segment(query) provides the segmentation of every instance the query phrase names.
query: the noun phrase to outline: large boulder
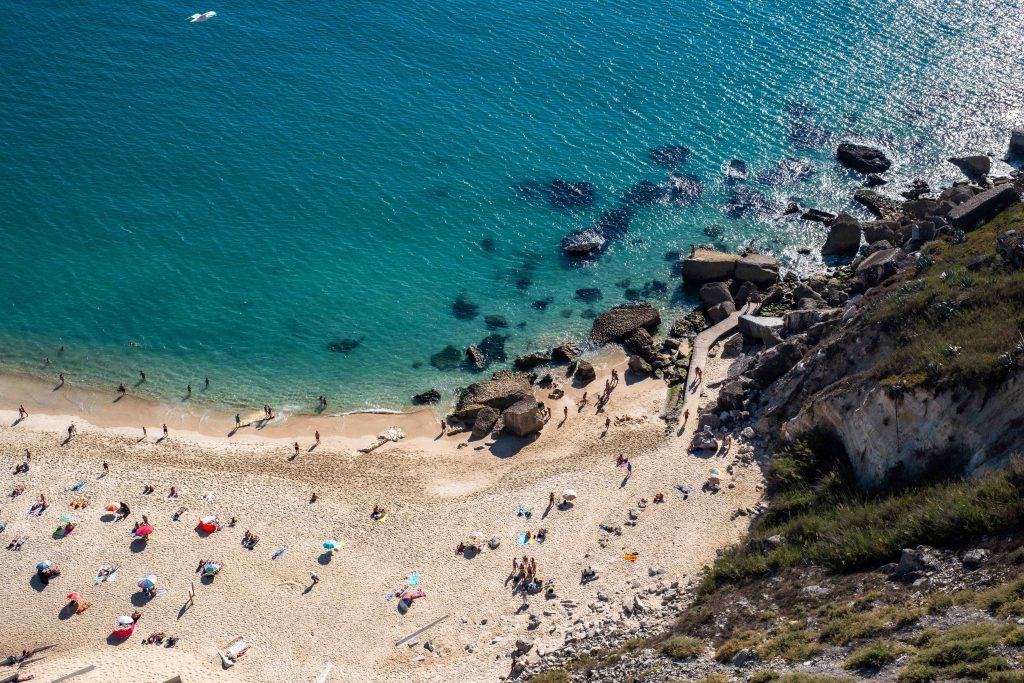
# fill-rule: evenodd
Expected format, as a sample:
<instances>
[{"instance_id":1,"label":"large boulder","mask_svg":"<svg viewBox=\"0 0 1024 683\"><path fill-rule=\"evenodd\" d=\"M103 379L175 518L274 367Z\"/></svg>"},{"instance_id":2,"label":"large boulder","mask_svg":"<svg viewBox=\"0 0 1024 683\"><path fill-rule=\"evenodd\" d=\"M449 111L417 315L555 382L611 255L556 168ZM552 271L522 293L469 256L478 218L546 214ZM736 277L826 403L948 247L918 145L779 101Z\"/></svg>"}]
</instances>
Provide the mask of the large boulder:
<instances>
[{"instance_id":1,"label":"large boulder","mask_svg":"<svg viewBox=\"0 0 1024 683\"><path fill-rule=\"evenodd\" d=\"M747 315L741 315L738 320L739 331L746 337L770 346L777 340L778 336L784 325L784 320L778 317Z\"/></svg>"},{"instance_id":2,"label":"large boulder","mask_svg":"<svg viewBox=\"0 0 1024 683\"><path fill-rule=\"evenodd\" d=\"M753 366L748 374L762 386L766 386L787 372L800 361L807 349L803 336L796 336L769 348L759 354L756 358Z\"/></svg>"},{"instance_id":3,"label":"large boulder","mask_svg":"<svg viewBox=\"0 0 1024 683\"><path fill-rule=\"evenodd\" d=\"M876 217L883 220L899 220L904 212L904 207L902 203L878 193L873 190L865 188L858 188L853 194L853 199L860 204L865 207Z\"/></svg>"},{"instance_id":4,"label":"large boulder","mask_svg":"<svg viewBox=\"0 0 1024 683\"><path fill-rule=\"evenodd\" d=\"M700 248L683 259L683 280L689 284L702 284L708 282L727 280L733 276L736 264L741 258L737 255L708 249Z\"/></svg>"},{"instance_id":5,"label":"large boulder","mask_svg":"<svg viewBox=\"0 0 1024 683\"><path fill-rule=\"evenodd\" d=\"M892 244L897 242L897 234L901 225L896 221L884 221L880 220L876 221L865 222L861 224L865 242L871 244L881 241L886 241Z\"/></svg>"},{"instance_id":6,"label":"large boulder","mask_svg":"<svg viewBox=\"0 0 1024 683\"><path fill-rule=\"evenodd\" d=\"M552 350L551 355L553 360L560 362L570 362L576 359L581 353L579 347L569 342L564 342L555 346Z\"/></svg>"},{"instance_id":7,"label":"large boulder","mask_svg":"<svg viewBox=\"0 0 1024 683\"><path fill-rule=\"evenodd\" d=\"M903 265L907 257L903 249L893 248L875 252L866 258L857 266L856 275L866 287L872 287L877 285L896 274Z\"/></svg>"},{"instance_id":8,"label":"large boulder","mask_svg":"<svg viewBox=\"0 0 1024 683\"><path fill-rule=\"evenodd\" d=\"M463 393L456 407L455 416L464 419L475 419L476 415L485 405L501 410L505 409L523 398L532 396L532 389L529 380L523 375L508 375L497 379L471 384Z\"/></svg>"},{"instance_id":9,"label":"large boulder","mask_svg":"<svg viewBox=\"0 0 1024 683\"><path fill-rule=\"evenodd\" d=\"M486 365L486 359L484 353L475 345L471 345L465 349L465 354L467 359L474 368L479 369L483 369Z\"/></svg>"},{"instance_id":10,"label":"large boulder","mask_svg":"<svg viewBox=\"0 0 1024 683\"><path fill-rule=\"evenodd\" d=\"M721 322L726 319L731 315L736 312L735 304L731 301L727 301L708 308L707 313L708 317L715 323Z\"/></svg>"},{"instance_id":11,"label":"large boulder","mask_svg":"<svg viewBox=\"0 0 1024 683\"><path fill-rule=\"evenodd\" d=\"M846 213L840 213L829 225L829 233L822 250L822 256L841 255L855 255L860 245L861 233L860 223L853 217Z\"/></svg>"},{"instance_id":12,"label":"large boulder","mask_svg":"<svg viewBox=\"0 0 1024 683\"><path fill-rule=\"evenodd\" d=\"M954 227L966 231L972 230L992 219L999 213L1011 205L1020 201L1020 195L1012 185L1002 185L976 195L952 209L948 215L948 219Z\"/></svg>"},{"instance_id":13,"label":"large boulder","mask_svg":"<svg viewBox=\"0 0 1024 683\"><path fill-rule=\"evenodd\" d=\"M747 393L743 383L739 380L732 380L724 385L721 389L717 401L717 406L720 411L739 410L743 409Z\"/></svg>"},{"instance_id":14,"label":"large boulder","mask_svg":"<svg viewBox=\"0 0 1024 683\"><path fill-rule=\"evenodd\" d=\"M588 228L574 231L564 236L561 243L561 247L564 253L570 256L581 257L593 254L601 249L605 244L607 240L600 232L592 228Z\"/></svg>"},{"instance_id":15,"label":"large boulder","mask_svg":"<svg viewBox=\"0 0 1024 683\"><path fill-rule=\"evenodd\" d=\"M641 356L650 362L653 362L657 355L652 336L645 329L640 328L631 335L624 343L625 347L633 353Z\"/></svg>"},{"instance_id":16,"label":"large boulder","mask_svg":"<svg viewBox=\"0 0 1024 683\"><path fill-rule=\"evenodd\" d=\"M705 306L710 307L727 301L732 302L734 301L731 293L728 284L724 282L710 282L702 285L699 290L699 295Z\"/></svg>"},{"instance_id":17,"label":"large boulder","mask_svg":"<svg viewBox=\"0 0 1024 683\"><path fill-rule=\"evenodd\" d=\"M967 176L971 178L975 178L989 174L991 167L991 160L988 156L982 155L970 155L961 157L954 157L947 159L950 163L956 166Z\"/></svg>"},{"instance_id":18,"label":"large boulder","mask_svg":"<svg viewBox=\"0 0 1024 683\"><path fill-rule=\"evenodd\" d=\"M841 164L849 168L868 174L885 172L891 167L891 163L882 150L868 146L852 143L842 143L837 147L836 158Z\"/></svg>"},{"instance_id":19,"label":"large boulder","mask_svg":"<svg viewBox=\"0 0 1024 683\"><path fill-rule=\"evenodd\" d=\"M522 399L503 411L502 416L504 425L502 429L517 436L524 437L541 431L544 425L544 410L536 399L531 396Z\"/></svg>"},{"instance_id":20,"label":"large boulder","mask_svg":"<svg viewBox=\"0 0 1024 683\"><path fill-rule=\"evenodd\" d=\"M489 435L500 417L500 412L496 409L489 406L484 406L477 413L472 429L472 436L478 438L483 438Z\"/></svg>"},{"instance_id":21,"label":"large boulder","mask_svg":"<svg viewBox=\"0 0 1024 683\"><path fill-rule=\"evenodd\" d=\"M631 372L638 374L648 374L652 372L652 366L643 358L638 355L631 355L628 360L628 366Z\"/></svg>"},{"instance_id":22,"label":"large boulder","mask_svg":"<svg viewBox=\"0 0 1024 683\"><path fill-rule=\"evenodd\" d=\"M1010 230L1000 234L996 240L996 250L1013 268L1018 269L1024 268L1024 235L1020 234L1017 230Z\"/></svg>"},{"instance_id":23,"label":"large boulder","mask_svg":"<svg viewBox=\"0 0 1024 683\"><path fill-rule=\"evenodd\" d=\"M1011 155L1020 155L1024 156L1024 128L1012 129L1009 145L1009 151Z\"/></svg>"},{"instance_id":24,"label":"large boulder","mask_svg":"<svg viewBox=\"0 0 1024 683\"><path fill-rule=\"evenodd\" d=\"M757 254L748 254L740 259L735 266L735 278L743 282L751 282L755 284L764 286L773 284L779 279L779 262L773 257Z\"/></svg>"},{"instance_id":25,"label":"large boulder","mask_svg":"<svg viewBox=\"0 0 1024 683\"><path fill-rule=\"evenodd\" d=\"M583 360L579 360L576 365L575 378L585 384L590 382L596 379L596 371L590 362Z\"/></svg>"},{"instance_id":26,"label":"large boulder","mask_svg":"<svg viewBox=\"0 0 1024 683\"><path fill-rule=\"evenodd\" d=\"M842 315L844 309L836 308L828 308L826 309L817 308L813 309L791 311L784 314L784 328L789 333L797 333L802 332L819 323L830 321Z\"/></svg>"},{"instance_id":27,"label":"large boulder","mask_svg":"<svg viewBox=\"0 0 1024 683\"><path fill-rule=\"evenodd\" d=\"M528 369L551 362L552 358L551 355L545 352L532 352L516 358L514 361L515 366L520 369Z\"/></svg>"},{"instance_id":28,"label":"large boulder","mask_svg":"<svg viewBox=\"0 0 1024 683\"><path fill-rule=\"evenodd\" d=\"M593 323L590 337L595 343L602 344L614 341L620 341L628 337L638 329L644 328L652 332L661 322L660 313L652 306L644 301L639 303L616 306L598 316Z\"/></svg>"}]
</instances>

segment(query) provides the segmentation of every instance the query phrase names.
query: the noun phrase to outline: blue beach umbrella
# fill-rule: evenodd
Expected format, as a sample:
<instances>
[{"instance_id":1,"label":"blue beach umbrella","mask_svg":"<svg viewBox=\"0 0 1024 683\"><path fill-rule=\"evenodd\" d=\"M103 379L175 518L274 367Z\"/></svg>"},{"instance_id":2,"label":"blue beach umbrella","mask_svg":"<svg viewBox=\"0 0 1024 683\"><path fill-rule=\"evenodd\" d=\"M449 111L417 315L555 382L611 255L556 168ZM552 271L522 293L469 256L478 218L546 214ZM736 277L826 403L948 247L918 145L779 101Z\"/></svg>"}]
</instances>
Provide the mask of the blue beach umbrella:
<instances>
[{"instance_id":1,"label":"blue beach umbrella","mask_svg":"<svg viewBox=\"0 0 1024 683\"><path fill-rule=\"evenodd\" d=\"M52 567L53 563L50 559L39 562L36 566L37 571L43 571Z\"/></svg>"}]
</instances>

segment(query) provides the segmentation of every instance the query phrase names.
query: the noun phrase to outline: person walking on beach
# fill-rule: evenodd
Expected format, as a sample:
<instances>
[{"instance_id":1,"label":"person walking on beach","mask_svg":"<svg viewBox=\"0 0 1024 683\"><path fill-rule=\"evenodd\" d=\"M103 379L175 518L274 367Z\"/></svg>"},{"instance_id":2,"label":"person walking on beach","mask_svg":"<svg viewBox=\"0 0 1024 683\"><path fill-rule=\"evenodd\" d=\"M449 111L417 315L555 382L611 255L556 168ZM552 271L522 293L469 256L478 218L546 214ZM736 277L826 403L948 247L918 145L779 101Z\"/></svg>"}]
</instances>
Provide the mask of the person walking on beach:
<instances>
[{"instance_id":1,"label":"person walking on beach","mask_svg":"<svg viewBox=\"0 0 1024 683\"><path fill-rule=\"evenodd\" d=\"M103 475L105 476L110 473L109 472L109 464L105 461L103 461L102 464Z\"/></svg>"},{"instance_id":2,"label":"person walking on beach","mask_svg":"<svg viewBox=\"0 0 1024 683\"><path fill-rule=\"evenodd\" d=\"M77 429L73 422L68 428L68 440L69 440L74 436L77 434Z\"/></svg>"},{"instance_id":3,"label":"person walking on beach","mask_svg":"<svg viewBox=\"0 0 1024 683\"><path fill-rule=\"evenodd\" d=\"M696 383L698 383L698 384L702 382L702 370L700 367L696 367L695 370Z\"/></svg>"},{"instance_id":4,"label":"person walking on beach","mask_svg":"<svg viewBox=\"0 0 1024 683\"><path fill-rule=\"evenodd\" d=\"M683 419L685 425L688 421L690 413L688 409L686 409L683 414Z\"/></svg>"},{"instance_id":5,"label":"person walking on beach","mask_svg":"<svg viewBox=\"0 0 1024 683\"><path fill-rule=\"evenodd\" d=\"M605 426L605 430L606 432L610 429L611 423L611 419L609 415L608 417L606 417Z\"/></svg>"},{"instance_id":6,"label":"person walking on beach","mask_svg":"<svg viewBox=\"0 0 1024 683\"><path fill-rule=\"evenodd\" d=\"M320 434L318 430L316 430L314 435L315 437L315 441L316 445L319 445L321 440L320 438Z\"/></svg>"},{"instance_id":7,"label":"person walking on beach","mask_svg":"<svg viewBox=\"0 0 1024 683\"><path fill-rule=\"evenodd\" d=\"M299 448L299 443L296 441L294 444L294 455L296 458L299 454L300 446Z\"/></svg>"},{"instance_id":8,"label":"person walking on beach","mask_svg":"<svg viewBox=\"0 0 1024 683\"><path fill-rule=\"evenodd\" d=\"M162 426L163 437L165 440L169 436L167 424L165 422Z\"/></svg>"},{"instance_id":9,"label":"person walking on beach","mask_svg":"<svg viewBox=\"0 0 1024 683\"><path fill-rule=\"evenodd\" d=\"M125 383L120 383L117 390L119 395L123 397L126 393L126 388L124 384Z\"/></svg>"},{"instance_id":10,"label":"person walking on beach","mask_svg":"<svg viewBox=\"0 0 1024 683\"><path fill-rule=\"evenodd\" d=\"M240 414L236 414L235 419L235 421L236 429L240 428L241 424L240 426L241 421Z\"/></svg>"},{"instance_id":11,"label":"person walking on beach","mask_svg":"<svg viewBox=\"0 0 1024 683\"><path fill-rule=\"evenodd\" d=\"M568 407L564 405L563 412L563 421L564 423L567 419L568 415Z\"/></svg>"},{"instance_id":12,"label":"person walking on beach","mask_svg":"<svg viewBox=\"0 0 1024 683\"><path fill-rule=\"evenodd\" d=\"M317 573L315 572L311 572L310 575L312 585L316 585L319 581L319 577Z\"/></svg>"},{"instance_id":13,"label":"person walking on beach","mask_svg":"<svg viewBox=\"0 0 1024 683\"><path fill-rule=\"evenodd\" d=\"M65 383L65 379L63 373L61 373L63 372L59 373L59 383L62 387Z\"/></svg>"},{"instance_id":14,"label":"person walking on beach","mask_svg":"<svg viewBox=\"0 0 1024 683\"><path fill-rule=\"evenodd\" d=\"M142 429L143 436L143 440L147 440L148 439L148 435L147 430L145 426L143 426Z\"/></svg>"},{"instance_id":15,"label":"person walking on beach","mask_svg":"<svg viewBox=\"0 0 1024 683\"><path fill-rule=\"evenodd\" d=\"M23 405L22 403L20 406L19 404L19 419L23 420L27 418L28 414Z\"/></svg>"}]
</instances>

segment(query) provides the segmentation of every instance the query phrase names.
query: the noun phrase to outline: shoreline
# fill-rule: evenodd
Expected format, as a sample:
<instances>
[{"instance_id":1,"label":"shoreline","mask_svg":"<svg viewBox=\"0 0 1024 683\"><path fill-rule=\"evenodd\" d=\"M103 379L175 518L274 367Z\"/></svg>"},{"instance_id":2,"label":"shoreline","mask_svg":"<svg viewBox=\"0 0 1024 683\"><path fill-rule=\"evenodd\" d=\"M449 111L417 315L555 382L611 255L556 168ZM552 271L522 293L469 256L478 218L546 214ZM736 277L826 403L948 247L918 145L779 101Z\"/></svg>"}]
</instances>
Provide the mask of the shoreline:
<instances>
[{"instance_id":1,"label":"shoreline","mask_svg":"<svg viewBox=\"0 0 1024 683\"><path fill-rule=\"evenodd\" d=\"M176 403L128 394L119 398L116 391L104 392L96 388L67 385L59 386L31 376L0 373L0 417L13 427L63 434L73 422L80 431L101 431L142 440L142 427L146 426L149 442L160 439L162 425L167 424L171 439L182 436L195 442L256 443L288 445L297 440L305 450L317 430L321 433L322 444L356 449L365 447L380 433L395 425L406 433L405 441L434 441L440 434L440 420L452 405L445 402L412 407L406 411L386 408L331 412L330 407L321 414L275 410L275 418L264 424L254 424L262 420L262 412L257 405L247 410L233 411L228 407L182 400ZM602 347L587 356L595 365L624 366L626 355L620 347ZM18 419L18 406L23 404L30 417L23 421ZM480 372L472 381L490 380L490 372ZM241 417L243 427L235 429L235 413ZM552 366L556 371L565 366Z\"/></svg>"}]
</instances>

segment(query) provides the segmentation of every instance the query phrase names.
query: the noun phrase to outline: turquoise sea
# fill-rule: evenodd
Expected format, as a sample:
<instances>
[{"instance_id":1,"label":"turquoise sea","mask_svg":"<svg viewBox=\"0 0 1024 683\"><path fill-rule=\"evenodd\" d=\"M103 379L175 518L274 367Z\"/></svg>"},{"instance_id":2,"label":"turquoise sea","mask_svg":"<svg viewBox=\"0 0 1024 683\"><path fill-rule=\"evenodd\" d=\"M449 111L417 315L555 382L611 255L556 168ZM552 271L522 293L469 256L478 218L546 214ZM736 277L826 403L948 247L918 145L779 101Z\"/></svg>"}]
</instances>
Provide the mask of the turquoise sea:
<instances>
[{"instance_id":1,"label":"turquoise sea","mask_svg":"<svg viewBox=\"0 0 1024 683\"><path fill-rule=\"evenodd\" d=\"M694 304L665 255L704 241L735 249L750 241L800 270L816 264L796 249L823 241L821 226L777 217L791 196L829 210L851 209L848 196L860 181L836 167L830 155L841 138L882 145L896 162L887 191L896 192L916 176L939 184L957 176L944 157L963 152L1005 152L1009 128L1024 121L1024 1L731 0L555 2L508 0L294 2L1 0L0 13L0 368L111 388L147 370L146 393L171 399L209 375L213 386L198 401L308 408L324 393L335 409L405 406L411 394L436 385L448 394L477 377L463 368L437 370L430 357L449 345L461 350L488 337L492 357L513 356L564 337L583 338L595 312L629 298L646 297L671 314ZM638 208L627 233L594 262L574 265L559 254L563 234L591 224L641 180L663 183L669 170L653 162L650 149L684 144L691 152L677 170L698 177L704 192L688 204L666 203ZM766 200L738 218L723 211L732 191L721 169L733 157L747 162L747 188ZM591 208L555 208L544 190L554 177L591 182L597 199ZM210 22L191 24L188 15L217 10ZM574 291L600 289L600 299L580 300ZM452 308L460 293L469 304L458 318Z\"/></svg>"}]
</instances>

